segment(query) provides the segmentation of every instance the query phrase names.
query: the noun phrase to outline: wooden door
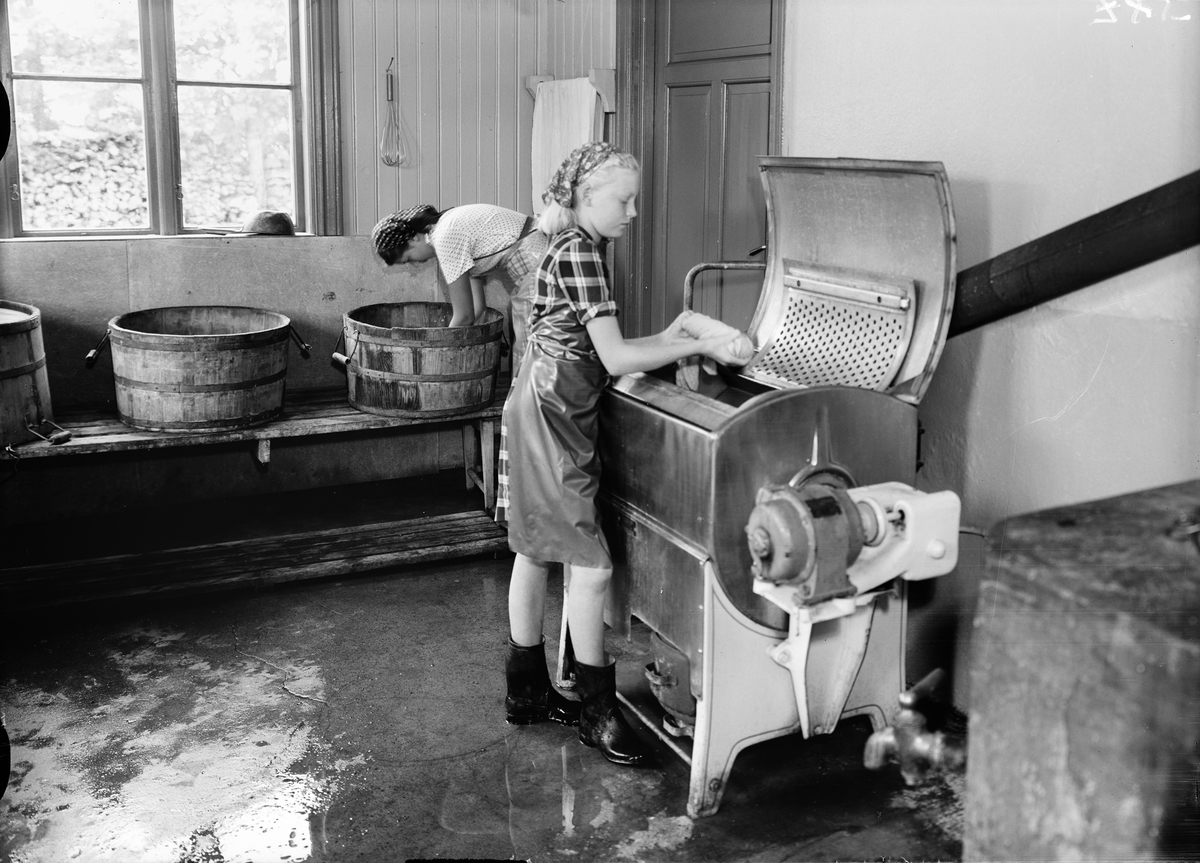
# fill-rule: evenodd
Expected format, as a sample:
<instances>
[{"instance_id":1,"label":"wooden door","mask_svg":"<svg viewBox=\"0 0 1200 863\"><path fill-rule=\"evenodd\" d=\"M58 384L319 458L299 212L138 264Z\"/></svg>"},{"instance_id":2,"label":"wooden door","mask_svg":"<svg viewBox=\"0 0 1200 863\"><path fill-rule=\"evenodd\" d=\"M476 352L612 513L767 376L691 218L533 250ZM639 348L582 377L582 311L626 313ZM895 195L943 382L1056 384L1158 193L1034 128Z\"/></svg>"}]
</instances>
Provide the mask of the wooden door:
<instances>
[{"instance_id":1,"label":"wooden door","mask_svg":"<svg viewBox=\"0 0 1200 863\"><path fill-rule=\"evenodd\" d=\"M643 169L641 212L636 236L617 250L626 254L626 266L619 266L618 283L626 313L626 334L644 334L660 330L682 310L684 278L695 263L754 260L748 253L766 243L766 213L756 157L778 152L777 61L783 4L776 0L634 0L627 20L618 19L618 59L628 77L617 98L626 100L617 139L641 158ZM709 272L697 278L693 308L742 328L749 326L762 282L759 272ZM621 274L636 280L621 285Z\"/></svg>"}]
</instances>

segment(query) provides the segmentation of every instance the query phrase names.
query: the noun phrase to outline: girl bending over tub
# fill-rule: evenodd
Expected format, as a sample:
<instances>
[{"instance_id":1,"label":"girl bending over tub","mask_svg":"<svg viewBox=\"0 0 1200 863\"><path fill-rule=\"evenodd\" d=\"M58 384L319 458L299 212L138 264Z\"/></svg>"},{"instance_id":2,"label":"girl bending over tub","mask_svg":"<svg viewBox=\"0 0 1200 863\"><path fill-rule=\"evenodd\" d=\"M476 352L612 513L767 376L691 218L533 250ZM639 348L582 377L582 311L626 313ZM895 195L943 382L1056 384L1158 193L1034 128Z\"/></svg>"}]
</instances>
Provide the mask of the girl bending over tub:
<instances>
[{"instance_id":1,"label":"girl bending over tub","mask_svg":"<svg viewBox=\"0 0 1200 863\"><path fill-rule=\"evenodd\" d=\"M430 204L408 207L384 218L373 228L372 239L375 252L386 265L418 263L434 259L447 285L453 312L450 327L472 326L481 319L485 308L483 278L490 275L499 278L511 300L512 375L516 377L525 348L529 308L536 282L536 269L549 244L546 235L536 230L533 218L505 208L484 204L470 204L439 211Z\"/></svg>"}]
</instances>

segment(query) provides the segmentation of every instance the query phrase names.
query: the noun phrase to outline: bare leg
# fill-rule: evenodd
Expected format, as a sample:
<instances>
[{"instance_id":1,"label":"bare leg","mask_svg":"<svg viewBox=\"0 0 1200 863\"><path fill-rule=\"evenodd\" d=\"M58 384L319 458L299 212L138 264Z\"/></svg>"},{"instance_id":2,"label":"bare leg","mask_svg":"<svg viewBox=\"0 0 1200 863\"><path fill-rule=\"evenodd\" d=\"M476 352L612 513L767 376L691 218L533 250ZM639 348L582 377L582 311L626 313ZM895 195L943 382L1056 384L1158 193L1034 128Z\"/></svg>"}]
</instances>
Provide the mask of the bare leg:
<instances>
[{"instance_id":1,"label":"bare leg","mask_svg":"<svg viewBox=\"0 0 1200 863\"><path fill-rule=\"evenodd\" d=\"M514 562L508 599L509 603L510 633L513 642L518 645L529 646L540 644L543 637L543 623L547 576L550 564L517 554Z\"/></svg>"},{"instance_id":2,"label":"bare leg","mask_svg":"<svg viewBox=\"0 0 1200 863\"><path fill-rule=\"evenodd\" d=\"M566 613L568 618L575 658L578 662L599 667L608 664L604 648L604 628L603 615L606 593L612 574L612 569L591 568L572 566Z\"/></svg>"}]
</instances>

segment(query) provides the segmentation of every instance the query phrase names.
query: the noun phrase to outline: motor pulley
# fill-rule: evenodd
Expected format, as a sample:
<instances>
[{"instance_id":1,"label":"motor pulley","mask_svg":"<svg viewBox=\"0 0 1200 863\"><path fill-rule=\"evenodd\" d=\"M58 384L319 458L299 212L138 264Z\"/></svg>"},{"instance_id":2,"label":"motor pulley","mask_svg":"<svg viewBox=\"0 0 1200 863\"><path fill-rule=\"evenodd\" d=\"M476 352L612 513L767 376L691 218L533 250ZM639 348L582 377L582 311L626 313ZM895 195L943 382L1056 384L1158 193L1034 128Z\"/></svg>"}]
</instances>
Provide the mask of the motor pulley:
<instances>
[{"instance_id":1,"label":"motor pulley","mask_svg":"<svg viewBox=\"0 0 1200 863\"><path fill-rule=\"evenodd\" d=\"M856 593L856 589L847 576L847 569L858 557L865 544L874 540L877 532L876 517L870 507L857 504L843 488L815 481L796 487L790 485L760 489L745 530L752 559L751 571L755 579L794 586L807 603Z\"/></svg>"}]
</instances>

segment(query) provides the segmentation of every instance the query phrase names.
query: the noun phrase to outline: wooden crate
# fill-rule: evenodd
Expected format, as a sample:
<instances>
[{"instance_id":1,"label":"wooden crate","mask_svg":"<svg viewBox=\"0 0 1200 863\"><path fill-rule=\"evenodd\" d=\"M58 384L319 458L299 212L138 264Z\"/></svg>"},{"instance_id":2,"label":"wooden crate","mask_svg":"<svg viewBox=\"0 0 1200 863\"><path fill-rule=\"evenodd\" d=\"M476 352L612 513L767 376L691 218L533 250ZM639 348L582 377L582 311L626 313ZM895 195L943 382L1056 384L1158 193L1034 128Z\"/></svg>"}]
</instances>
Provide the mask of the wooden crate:
<instances>
[{"instance_id":1,"label":"wooden crate","mask_svg":"<svg viewBox=\"0 0 1200 863\"><path fill-rule=\"evenodd\" d=\"M963 860L1200 860L1200 547L1187 526L1200 524L1200 481L1008 519L991 531L975 626Z\"/></svg>"}]
</instances>

